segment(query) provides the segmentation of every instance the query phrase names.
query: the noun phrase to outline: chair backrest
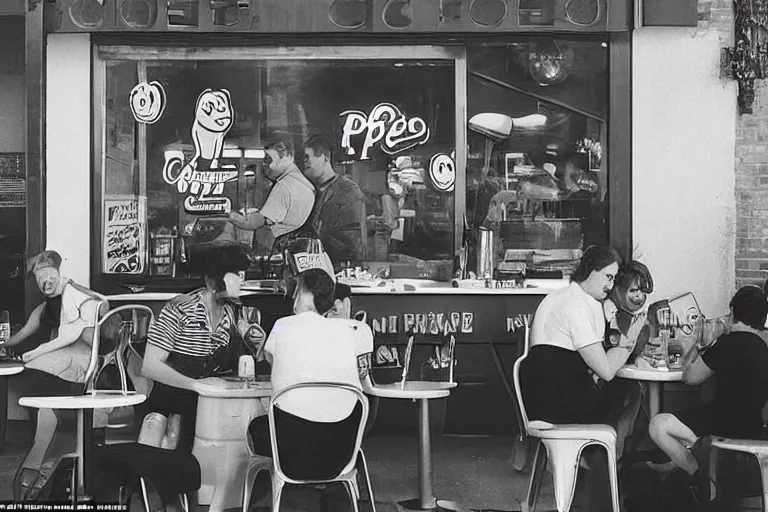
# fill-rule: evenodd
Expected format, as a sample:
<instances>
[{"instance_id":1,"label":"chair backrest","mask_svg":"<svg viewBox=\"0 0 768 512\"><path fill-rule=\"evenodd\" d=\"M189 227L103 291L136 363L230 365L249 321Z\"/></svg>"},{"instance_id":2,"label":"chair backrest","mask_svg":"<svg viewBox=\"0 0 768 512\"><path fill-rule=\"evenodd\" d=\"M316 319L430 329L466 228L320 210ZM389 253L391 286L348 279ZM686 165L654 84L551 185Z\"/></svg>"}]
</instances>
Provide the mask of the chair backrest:
<instances>
[{"instance_id":1,"label":"chair backrest","mask_svg":"<svg viewBox=\"0 0 768 512\"><path fill-rule=\"evenodd\" d=\"M513 368L513 379L518 406L520 411L523 423L523 426L527 432L528 430L529 421L523 399L520 382L520 369L521 365L528 355L530 347L530 321L527 316L524 316L524 326L525 330L523 354L515 361Z\"/></svg>"},{"instance_id":2,"label":"chair backrest","mask_svg":"<svg viewBox=\"0 0 768 512\"><path fill-rule=\"evenodd\" d=\"M121 384L121 390L124 394L128 392L128 378L126 368L127 353L132 349L131 344L141 336L143 330L145 336L146 331L154 319L154 313L148 306L139 304L130 304L117 307L99 319L94 330L91 361L86 376L86 393L96 391L97 380L102 371L112 362L116 363L119 373ZM99 350L105 334L104 330L105 326L113 327L111 335L115 336L115 348L101 358L99 355Z\"/></svg>"},{"instance_id":3,"label":"chair backrest","mask_svg":"<svg viewBox=\"0 0 768 512\"><path fill-rule=\"evenodd\" d=\"M450 383L454 383L455 353L456 339L453 333L447 335L447 340L441 343L429 342L423 344L433 345L435 350L435 359L442 370L444 368L442 354L443 348L446 348L447 358L447 375L443 380ZM419 344L416 340L417 334L412 331L407 341L402 364L403 368L401 376L401 383L403 384L408 380L414 345ZM430 336L434 339L437 335L430 334L421 336ZM446 338L442 337L443 341Z\"/></svg>"},{"instance_id":4,"label":"chair backrest","mask_svg":"<svg viewBox=\"0 0 768 512\"><path fill-rule=\"evenodd\" d=\"M268 410L270 434L273 458L273 469L285 482L299 484L306 481L293 479L283 472L278 451L278 433L276 427L274 411L279 404L281 397L301 389L327 389L331 388L345 391L353 395L362 407L362 412L357 430L356 437L350 459L339 473L339 475L349 472L355 466L362 442L369 410L368 398L357 388L348 384L331 382L314 382L297 384L283 388L272 396Z\"/></svg>"}]
</instances>

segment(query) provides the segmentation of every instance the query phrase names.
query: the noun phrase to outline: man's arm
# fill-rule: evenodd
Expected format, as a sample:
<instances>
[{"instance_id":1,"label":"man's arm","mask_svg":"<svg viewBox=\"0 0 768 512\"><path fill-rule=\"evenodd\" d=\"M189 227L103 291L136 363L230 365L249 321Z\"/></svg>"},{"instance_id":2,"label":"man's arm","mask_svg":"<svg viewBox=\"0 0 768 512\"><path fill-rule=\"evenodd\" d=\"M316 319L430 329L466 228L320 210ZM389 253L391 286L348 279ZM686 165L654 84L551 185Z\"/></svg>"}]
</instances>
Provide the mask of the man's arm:
<instances>
[{"instance_id":1,"label":"man's arm","mask_svg":"<svg viewBox=\"0 0 768 512\"><path fill-rule=\"evenodd\" d=\"M714 375L714 371L708 366L701 357L701 355L696 346L695 343L691 343L683 357L683 373L682 382L688 385L700 385Z\"/></svg>"},{"instance_id":2,"label":"man's arm","mask_svg":"<svg viewBox=\"0 0 768 512\"><path fill-rule=\"evenodd\" d=\"M33 310L24 326L16 333L11 335L9 339L4 346L8 347L16 345L22 342L37 331L40 327L40 320L46 303L42 303Z\"/></svg>"},{"instance_id":3,"label":"man's arm","mask_svg":"<svg viewBox=\"0 0 768 512\"><path fill-rule=\"evenodd\" d=\"M170 352L154 344L147 343L141 371L142 375L154 381L159 382L172 387L194 391L196 380L182 374L170 367L166 362Z\"/></svg>"},{"instance_id":4,"label":"man's arm","mask_svg":"<svg viewBox=\"0 0 768 512\"><path fill-rule=\"evenodd\" d=\"M357 358L358 371L361 383L364 391L370 389L375 385L372 379L371 372L371 363L372 353L369 353L358 355Z\"/></svg>"},{"instance_id":5,"label":"man's arm","mask_svg":"<svg viewBox=\"0 0 768 512\"><path fill-rule=\"evenodd\" d=\"M80 314L77 319L72 322L60 326L56 337L48 342L41 344L36 348L24 354L22 358L25 363L43 355L65 347L70 345L79 339L83 333L85 329L94 324L94 319L98 321L97 311L104 305L103 301L95 299L88 299L81 304L79 310Z\"/></svg>"},{"instance_id":6,"label":"man's arm","mask_svg":"<svg viewBox=\"0 0 768 512\"><path fill-rule=\"evenodd\" d=\"M232 210L229 215L228 221L237 227L241 229L254 231L264 225L266 221L265 217L259 212L251 212L244 215Z\"/></svg>"}]
</instances>

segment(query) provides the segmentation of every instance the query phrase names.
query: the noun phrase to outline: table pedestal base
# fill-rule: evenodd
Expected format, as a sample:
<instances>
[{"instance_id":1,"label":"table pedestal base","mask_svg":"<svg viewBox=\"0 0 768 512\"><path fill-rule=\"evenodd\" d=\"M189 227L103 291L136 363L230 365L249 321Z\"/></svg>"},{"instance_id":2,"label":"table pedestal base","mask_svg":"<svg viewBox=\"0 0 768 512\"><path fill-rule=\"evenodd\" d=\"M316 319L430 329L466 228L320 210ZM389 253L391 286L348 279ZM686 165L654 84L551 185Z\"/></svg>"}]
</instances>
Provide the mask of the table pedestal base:
<instances>
[{"instance_id":1,"label":"table pedestal base","mask_svg":"<svg viewBox=\"0 0 768 512\"><path fill-rule=\"evenodd\" d=\"M422 508L420 499L419 498L398 502L398 504L404 509L410 511L419 511L438 512L442 511L453 512L466 512L468 509L463 508L457 503L445 500L435 500L435 506L431 508Z\"/></svg>"}]
</instances>

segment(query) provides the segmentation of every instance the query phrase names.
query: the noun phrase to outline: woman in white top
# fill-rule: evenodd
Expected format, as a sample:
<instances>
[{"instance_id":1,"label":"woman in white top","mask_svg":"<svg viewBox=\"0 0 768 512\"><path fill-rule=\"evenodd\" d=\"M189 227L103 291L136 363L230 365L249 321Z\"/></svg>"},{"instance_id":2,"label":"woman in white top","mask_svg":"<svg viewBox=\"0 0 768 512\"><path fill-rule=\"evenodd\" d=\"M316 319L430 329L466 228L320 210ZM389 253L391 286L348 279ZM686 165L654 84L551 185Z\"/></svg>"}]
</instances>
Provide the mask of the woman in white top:
<instances>
[{"instance_id":1,"label":"woman in white top","mask_svg":"<svg viewBox=\"0 0 768 512\"><path fill-rule=\"evenodd\" d=\"M551 292L540 304L533 319L530 353L521 367L521 387L526 410L531 420L541 420L556 424L587 424L602 423L614 426L617 431L617 452L621 457L624 441L638 412L641 388L631 381L614 381L615 374L627 361L632 352L639 334L645 323L645 312L638 313L631 322L626 334L620 334L618 346L607 350L603 346L606 324L602 303L612 290L621 260L616 251L609 247L592 246L585 251L571 278L570 286ZM607 467L601 452L589 452L588 465L597 469L589 473L589 511L596 512L611 509L611 501L607 491L605 471Z\"/></svg>"}]
</instances>

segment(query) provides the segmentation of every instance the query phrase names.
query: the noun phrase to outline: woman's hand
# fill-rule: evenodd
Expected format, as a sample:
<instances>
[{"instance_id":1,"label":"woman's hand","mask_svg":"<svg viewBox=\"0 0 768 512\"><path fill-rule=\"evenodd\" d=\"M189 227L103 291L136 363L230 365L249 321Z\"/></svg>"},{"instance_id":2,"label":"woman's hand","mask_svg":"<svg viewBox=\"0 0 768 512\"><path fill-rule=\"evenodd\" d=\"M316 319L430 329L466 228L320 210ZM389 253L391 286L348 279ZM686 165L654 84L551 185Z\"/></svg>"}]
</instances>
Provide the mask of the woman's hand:
<instances>
[{"instance_id":1,"label":"woman's hand","mask_svg":"<svg viewBox=\"0 0 768 512\"><path fill-rule=\"evenodd\" d=\"M646 323L647 311L643 311L633 317L632 321L627 331L626 337L630 340L633 346L637 340L642 329Z\"/></svg>"},{"instance_id":2,"label":"woman's hand","mask_svg":"<svg viewBox=\"0 0 768 512\"><path fill-rule=\"evenodd\" d=\"M197 392L213 389L223 389L229 387L229 382L219 377L208 377L206 378L198 379L194 382L193 386L193 390Z\"/></svg>"}]
</instances>

